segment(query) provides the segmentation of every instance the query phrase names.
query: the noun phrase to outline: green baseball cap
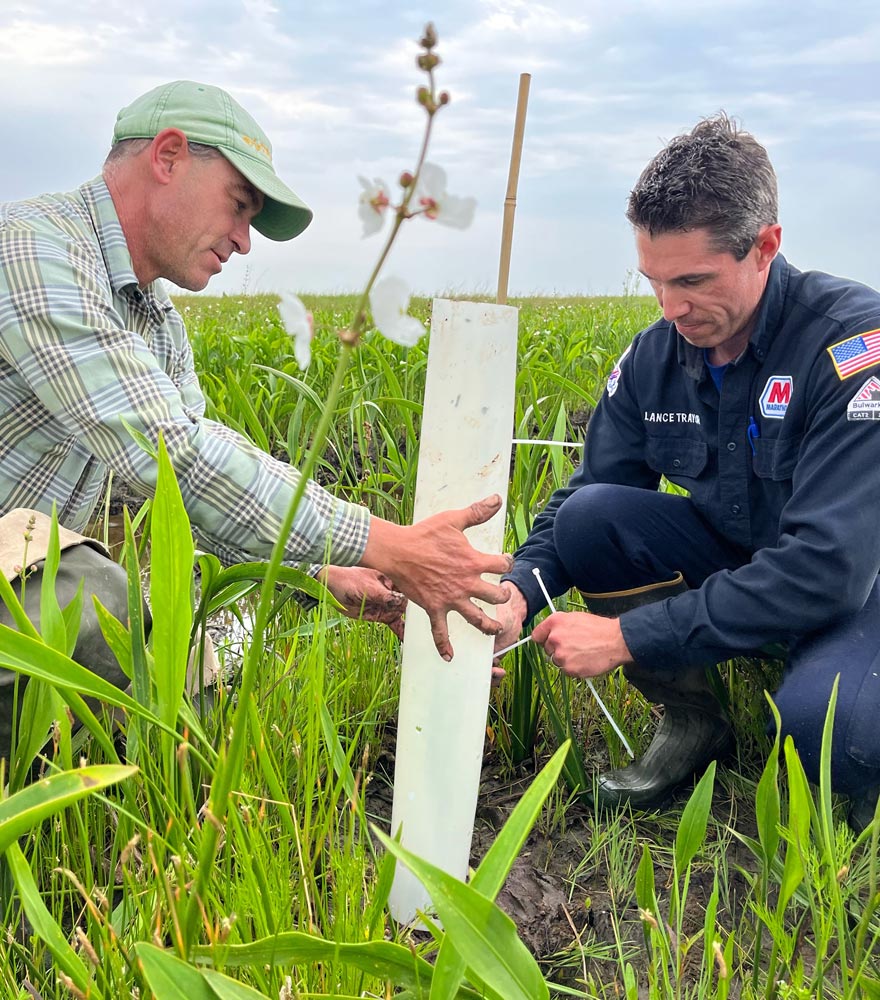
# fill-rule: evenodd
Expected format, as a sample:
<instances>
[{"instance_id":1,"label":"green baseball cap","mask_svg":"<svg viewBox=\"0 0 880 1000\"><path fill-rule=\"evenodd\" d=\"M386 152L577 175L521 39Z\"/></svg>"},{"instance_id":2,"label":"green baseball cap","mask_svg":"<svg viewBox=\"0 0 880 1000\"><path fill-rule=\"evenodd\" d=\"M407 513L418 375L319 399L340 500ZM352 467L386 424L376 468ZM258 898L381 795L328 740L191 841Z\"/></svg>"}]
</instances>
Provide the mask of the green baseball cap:
<instances>
[{"instance_id":1,"label":"green baseball cap","mask_svg":"<svg viewBox=\"0 0 880 1000\"><path fill-rule=\"evenodd\" d=\"M176 81L154 88L118 113L113 135L113 144L124 139L153 137L166 128L178 128L191 141L214 147L252 184L264 194L264 206L252 223L257 230L270 239L281 241L295 237L309 225L313 212L276 175L272 162L271 144L260 126L228 93L216 87L189 81Z\"/></svg>"}]
</instances>

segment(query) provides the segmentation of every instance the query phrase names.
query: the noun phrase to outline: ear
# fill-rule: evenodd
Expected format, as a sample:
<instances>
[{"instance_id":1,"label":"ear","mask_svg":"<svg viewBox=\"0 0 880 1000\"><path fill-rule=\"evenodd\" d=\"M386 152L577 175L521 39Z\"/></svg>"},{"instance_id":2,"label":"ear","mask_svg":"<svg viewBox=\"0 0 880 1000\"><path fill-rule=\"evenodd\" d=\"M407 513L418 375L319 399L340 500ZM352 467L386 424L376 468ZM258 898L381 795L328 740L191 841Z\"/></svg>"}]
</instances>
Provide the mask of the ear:
<instances>
[{"instance_id":1,"label":"ear","mask_svg":"<svg viewBox=\"0 0 880 1000\"><path fill-rule=\"evenodd\" d=\"M768 267L778 253L781 245L781 225L777 223L765 225L759 232L755 244L758 255L758 268L761 272Z\"/></svg>"},{"instance_id":2,"label":"ear","mask_svg":"<svg viewBox=\"0 0 880 1000\"><path fill-rule=\"evenodd\" d=\"M158 183L167 184L171 182L174 167L186 161L189 155L187 139L183 132L174 128L168 128L155 135L149 150L151 172Z\"/></svg>"}]
</instances>

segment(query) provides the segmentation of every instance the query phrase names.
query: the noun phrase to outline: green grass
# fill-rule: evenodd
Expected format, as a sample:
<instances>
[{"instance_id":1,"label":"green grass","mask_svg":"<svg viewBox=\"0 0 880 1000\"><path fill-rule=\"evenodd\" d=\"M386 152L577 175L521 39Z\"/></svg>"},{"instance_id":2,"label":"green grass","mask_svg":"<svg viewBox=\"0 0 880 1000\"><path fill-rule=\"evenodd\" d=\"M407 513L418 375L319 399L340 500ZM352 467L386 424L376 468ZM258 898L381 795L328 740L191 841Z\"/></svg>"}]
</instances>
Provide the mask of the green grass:
<instances>
[{"instance_id":1,"label":"green grass","mask_svg":"<svg viewBox=\"0 0 880 1000\"><path fill-rule=\"evenodd\" d=\"M190 647L188 528L167 475L151 511L150 573L154 587L180 595L157 619L150 647L135 630L107 624L135 677L140 703L126 714L127 755L138 770L65 805L41 795L41 813L22 819L11 798L6 808L24 823L0 873L6 935L0 935L0 997L158 997L264 997L311 996L428 996L436 939L407 935L387 917L388 859L370 824L379 818L397 704L397 646L389 631L341 619L325 602L313 613L288 602L262 626L256 590L236 605L246 655L236 666L253 687L232 687L202 720L176 694ZM575 919L582 944L545 960L551 995L595 997L869 997L878 995L877 839L855 842L829 789L808 790L791 749L772 746L764 733L762 689L778 667L736 663L725 668L739 743L738 757L705 781L692 799L653 816L594 816L577 795L602 767L624 763L618 742L582 685L564 682L527 645L494 698L490 717L496 764L511 783L572 736L561 779L541 787L470 891L445 886L452 908L443 916L452 946L458 940L470 984L508 983L485 995L542 995L504 920L491 907L498 879L533 821L535 838L560 856L577 843L563 874L575 918L593 908L609 928L603 935ZM309 372L299 373L271 296L208 298L180 298L211 415L236 427L274 454L301 464L315 434L340 350L333 331L350 323L354 296L305 297L318 329ZM368 331L346 372L316 475L333 489L391 518L411 518L427 341L407 351ZM579 441L608 372L631 337L657 315L653 299L521 300L515 437ZM551 491L569 477L576 450L521 446L512 451L507 540L514 547ZM28 785L36 770L78 772L77 761L118 766L109 717L71 738L63 717L58 739L32 769L26 759L9 791ZM651 738L651 708L617 675L596 684L638 751ZM56 631L20 641L18 669L50 662L69 687L88 694ZM499 950L495 966L470 946L472 936L486 933L485 951ZM12 638L0 635L0 662L11 667ZM139 565L130 538L127 563L137 593ZM36 699L22 729L48 710ZM427 320L431 303L416 299L413 314ZM444 957L443 974L453 977L457 964Z\"/></svg>"}]
</instances>

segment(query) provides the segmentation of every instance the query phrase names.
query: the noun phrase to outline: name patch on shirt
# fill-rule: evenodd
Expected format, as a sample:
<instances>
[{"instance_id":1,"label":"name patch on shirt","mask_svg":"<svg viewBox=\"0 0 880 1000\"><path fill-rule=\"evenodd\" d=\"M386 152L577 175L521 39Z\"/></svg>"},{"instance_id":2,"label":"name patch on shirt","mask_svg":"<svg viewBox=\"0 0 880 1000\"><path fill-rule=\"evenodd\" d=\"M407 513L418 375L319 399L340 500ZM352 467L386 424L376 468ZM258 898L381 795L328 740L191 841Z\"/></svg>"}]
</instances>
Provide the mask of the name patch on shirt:
<instances>
[{"instance_id":1,"label":"name patch on shirt","mask_svg":"<svg viewBox=\"0 0 880 1000\"><path fill-rule=\"evenodd\" d=\"M776 375L769 378L760 397L760 411L764 417L774 419L783 419L791 400L793 385L792 375Z\"/></svg>"},{"instance_id":2,"label":"name patch on shirt","mask_svg":"<svg viewBox=\"0 0 880 1000\"><path fill-rule=\"evenodd\" d=\"M632 345L630 344L622 354L608 378L606 385L607 393L609 397L613 397L617 390L621 374L621 367L624 361L630 352Z\"/></svg>"},{"instance_id":3,"label":"name patch on shirt","mask_svg":"<svg viewBox=\"0 0 880 1000\"><path fill-rule=\"evenodd\" d=\"M869 420L880 420L880 378L872 375L862 386L847 406L847 417L848 421Z\"/></svg>"},{"instance_id":4,"label":"name patch on shirt","mask_svg":"<svg viewBox=\"0 0 880 1000\"><path fill-rule=\"evenodd\" d=\"M677 423L700 424L700 415L696 413L668 411L658 412L644 411L644 422L671 423Z\"/></svg>"},{"instance_id":5,"label":"name patch on shirt","mask_svg":"<svg viewBox=\"0 0 880 1000\"><path fill-rule=\"evenodd\" d=\"M880 327L847 339L827 348L839 378L843 380L871 366L880 362Z\"/></svg>"}]
</instances>

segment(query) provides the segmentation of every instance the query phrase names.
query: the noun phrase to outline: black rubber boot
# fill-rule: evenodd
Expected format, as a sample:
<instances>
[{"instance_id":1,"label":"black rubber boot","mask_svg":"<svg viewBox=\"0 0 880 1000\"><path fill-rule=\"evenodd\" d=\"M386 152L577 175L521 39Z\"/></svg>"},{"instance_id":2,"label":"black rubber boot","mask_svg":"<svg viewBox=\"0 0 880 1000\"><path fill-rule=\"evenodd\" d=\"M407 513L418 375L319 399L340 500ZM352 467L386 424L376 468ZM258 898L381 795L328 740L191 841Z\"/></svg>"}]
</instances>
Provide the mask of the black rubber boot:
<instances>
[{"instance_id":1,"label":"black rubber boot","mask_svg":"<svg viewBox=\"0 0 880 1000\"><path fill-rule=\"evenodd\" d=\"M862 794L851 798L847 819L851 828L856 834L860 834L873 822L880 792L880 785L874 785L865 790Z\"/></svg>"},{"instance_id":2,"label":"black rubber boot","mask_svg":"<svg viewBox=\"0 0 880 1000\"><path fill-rule=\"evenodd\" d=\"M733 747L733 732L726 714L709 682L706 669L702 667L690 667L659 673L631 664L624 667L624 676L650 701L664 705L663 717L648 749L642 758L626 767L613 770L599 776L594 803L603 808L616 809L629 805L632 809L647 810L660 808L672 797L676 790L702 773L711 761L727 754ZM616 617L629 610L684 592L687 588L680 573L676 579L636 590L604 595L585 594L591 612L608 617Z\"/></svg>"},{"instance_id":3,"label":"black rubber boot","mask_svg":"<svg viewBox=\"0 0 880 1000\"><path fill-rule=\"evenodd\" d=\"M56 593L59 604L63 609L74 597L82 580L84 584L81 623L72 658L121 689L130 683L103 637L92 600L93 594L109 612L126 625L128 618L126 575L124 569L89 544L80 544L62 551L56 579ZM0 755L8 758L13 720L13 693L16 673L0 668ZM40 597L43 563L39 562L34 572L29 575L26 582L24 607L30 621L40 630ZM6 606L0 600L0 622L15 629L15 624ZM20 579L13 582L16 595L20 597ZM19 705L25 679L22 675L19 687ZM149 630L150 621L145 607L146 625Z\"/></svg>"}]
</instances>

